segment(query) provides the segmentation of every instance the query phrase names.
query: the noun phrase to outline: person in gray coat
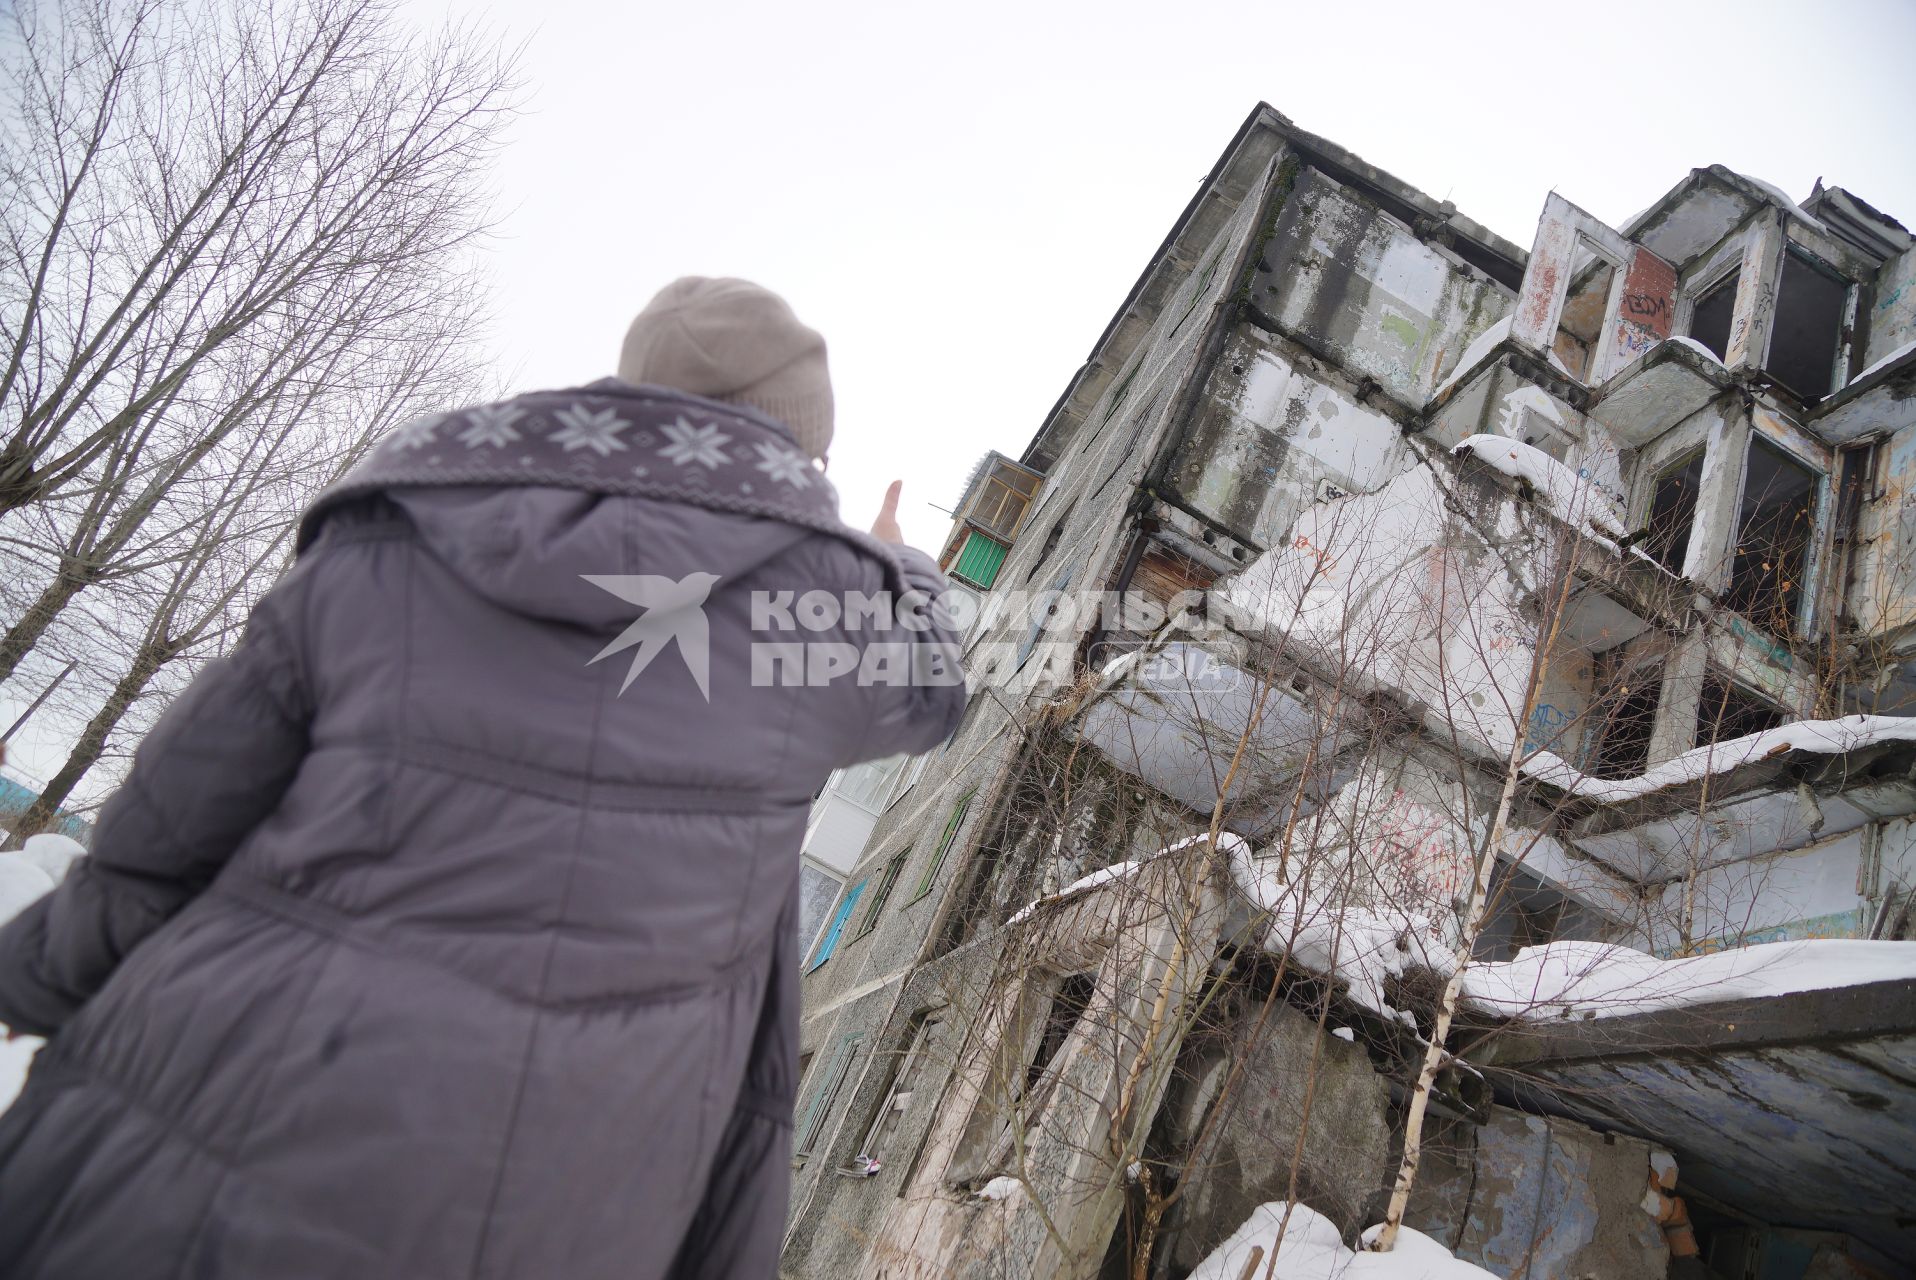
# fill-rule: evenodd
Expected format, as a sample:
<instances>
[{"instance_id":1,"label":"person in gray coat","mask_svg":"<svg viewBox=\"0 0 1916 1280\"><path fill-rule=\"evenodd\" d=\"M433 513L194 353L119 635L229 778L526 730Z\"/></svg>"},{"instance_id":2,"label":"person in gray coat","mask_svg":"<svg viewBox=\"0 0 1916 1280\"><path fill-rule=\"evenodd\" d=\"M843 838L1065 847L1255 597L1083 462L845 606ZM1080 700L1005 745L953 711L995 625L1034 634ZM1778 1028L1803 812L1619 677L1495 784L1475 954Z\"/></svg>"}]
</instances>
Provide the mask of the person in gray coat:
<instances>
[{"instance_id":1,"label":"person in gray coat","mask_svg":"<svg viewBox=\"0 0 1916 1280\"><path fill-rule=\"evenodd\" d=\"M616 379L435 416L401 427L303 516L296 563L255 607L242 640L177 698L142 743L129 777L101 811L90 853L57 889L0 930L0 1022L50 1039L0 1126L0 1276L131 1280L141 1277L515 1277L555 1280L773 1276L785 1212L796 1060L798 854L811 800L834 767L935 746L954 730L965 700L949 618L923 602L946 587L933 561L896 543L895 484L873 537L844 527L819 467L832 427L823 343L775 295L740 281L689 279L668 287L632 325ZM834 606L890 597L890 611Z\"/></svg>"}]
</instances>

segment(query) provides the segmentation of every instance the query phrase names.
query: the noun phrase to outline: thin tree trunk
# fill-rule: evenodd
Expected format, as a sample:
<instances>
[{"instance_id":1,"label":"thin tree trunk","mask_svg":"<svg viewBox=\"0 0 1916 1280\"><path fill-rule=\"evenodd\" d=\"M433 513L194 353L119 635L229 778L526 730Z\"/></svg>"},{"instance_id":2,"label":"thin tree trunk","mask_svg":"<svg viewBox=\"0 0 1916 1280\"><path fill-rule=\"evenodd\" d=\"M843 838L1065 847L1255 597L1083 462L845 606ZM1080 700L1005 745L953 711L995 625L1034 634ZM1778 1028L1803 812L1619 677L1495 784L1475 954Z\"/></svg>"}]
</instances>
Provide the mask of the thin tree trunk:
<instances>
[{"instance_id":1,"label":"thin tree trunk","mask_svg":"<svg viewBox=\"0 0 1916 1280\"><path fill-rule=\"evenodd\" d=\"M63 765L15 824L11 837L11 847L17 848L25 839L46 829L53 821L61 804L100 758L111 733L165 662L165 652L157 646L148 645L139 652L131 669L114 687L106 702L89 722Z\"/></svg>"},{"instance_id":2,"label":"thin tree trunk","mask_svg":"<svg viewBox=\"0 0 1916 1280\"><path fill-rule=\"evenodd\" d=\"M71 600L92 581L91 573L76 573L64 568L0 640L0 684L10 679L22 659L31 652L47 629Z\"/></svg>"}]
</instances>

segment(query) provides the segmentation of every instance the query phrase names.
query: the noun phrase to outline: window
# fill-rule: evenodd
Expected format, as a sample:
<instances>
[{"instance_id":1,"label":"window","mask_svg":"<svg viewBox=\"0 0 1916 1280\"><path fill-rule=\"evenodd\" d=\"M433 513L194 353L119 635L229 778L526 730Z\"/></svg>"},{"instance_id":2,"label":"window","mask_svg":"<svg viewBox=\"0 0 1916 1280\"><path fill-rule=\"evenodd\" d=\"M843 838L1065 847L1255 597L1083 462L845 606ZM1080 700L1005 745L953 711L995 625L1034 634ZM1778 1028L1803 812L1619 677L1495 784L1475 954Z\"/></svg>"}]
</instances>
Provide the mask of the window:
<instances>
[{"instance_id":1,"label":"window","mask_svg":"<svg viewBox=\"0 0 1916 1280\"><path fill-rule=\"evenodd\" d=\"M1070 975L1060 982L1051 1002L1042 1035L1027 1071L1024 1094L1028 1097L1033 1095L1048 1069L1082 1018L1095 991L1095 975L1087 972Z\"/></svg>"},{"instance_id":2,"label":"window","mask_svg":"<svg viewBox=\"0 0 1916 1280\"><path fill-rule=\"evenodd\" d=\"M1655 669L1639 669L1622 676L1615 688L1615 701L1603 713L1597 746L1587 766L1587 771L1598 778L1617 779L1634 777L1647 771L1656 713L1660 700L1660 686Z\"/></svg>"},{"instance_id":3,"label":"window","mask_svg":"<svg viewBox=\"0 0 1916 1280\"><path fill-rule=\"evenodd\" d=\"M802 861L800 873L800 924L797 942L801 952L809 950L810 944L818 938L829 917L843 884L842 879L808 861Z\"/></svg>"},{"instance_id":4,"label":"window","mask_svg":"<svg viewBox=\"0 0 1916 1280\"><path fill-rule=\"evenodd\" d=\"M1798 610L1803 599L1811 539L1815 525L1821 476L1758 434L1749 446L1726 604L1776 636L1795 635Z\"/></svg>"},{"instance_id":5,"label":"window","mask_svg":"<svg viewBox=\"0 0 1916 1280\"><path fill-rule=\"evenodd\" d=\"M1696 737L1699 745L1727 741L1774 728L1784 722L1783 713L1764 699L1743 689L1728 679L1713 673L1706 677L1699 700Z\"/></svg>"},{"instance_id":6,"label":"window","mask_svg":"<svg viewBox=\"0 0 1916 1280\"><path fill-rule=\"evenodd\" d=\"M841 899L829 925L819 944L807 971L811 972L824 964L830 957L838 942L848 918L867 885L869 879L862 879L850 888Z\"/></svg>"},{"instance_id":7,"label":"window","mask_svg":"<svg viewBox=\"0 0 1916 1280\"><path fill-rule=\"evenodd\" d=\"M1646 554L1673 573L1682 574L1693 526L1705 454L1699 450L1664 470L1656 479L1647 519L1647 531L1643 546Z\"/></svg>"},{"instance_id":8,"label":"window","mask_svg":"<svg viewBox=\"0 0 1916 1280\"><path fill-rule=\"evenodd\" d=\"M1728 277L1699 295L1692 311L1689 336L1712 352L1722 361L1726 358L1736 298L1738 273L1732 272Z\"/></svg>"},{"instance_id":9,"label":"window","mask_svg":"<svg viewBox=\"0 0 1916 1280\"><path fill-rule=\"evenodd\" d=\"M990 590L1010 550L1006 544L975 530L967 532L956 557L949 569L951 576L958 581L982 590Z\"/></svg>"},{"instance_id":10,"label":"window","mask_svg":"<svg viewBox=\"0 0 1916 1280\"><path fill-rule=\"evenodd\" d=\"M931 860L913 894L911 901L916 901L929 893L945 858L956 839L965 817L974 793L967 792L956 804L939 838Z\"/></svg>"},{"instance_id":11,"label":"window","mask_svg":"<svg viewBox=\"0 0 1916 1280\"><path fill-rule=\"evenodd\" d=\"M854 941L872 932L876 926L896 881L910 853L908 846L888 862L862 919Z\"/></svg>"},{"instance_id":12,"label":"window","mask_svg":"<svg viewBox=\"0 0 1916 1280\"><path fill-rule=\"evenodd\" d=\"M1770 345L1764 367L1780 383L1808 403L1830 394L1835 378L1835 368L1848 302L1849 284L1793 248L1784 255L1772 323Z\"/></svg>"},{"instance_id":13,"label":"window","mask_svg":"<svg viewBox=\"0 0 1916 1280\"><path fill-rule=\"evenodd\" d=\"M842 1040L821 1081L798 1119L794 1145L794 1158L800 1161L809 1156L815 1148L826 1123L851 1073L860 1039L858 1035L849 1035Z\"/></svg>"},{"instance_id":14,"label":"window","mask_svg":"<svg viewBox=\"0 0 1916 1280\"><path fill-rule=\"evenodd\" d=\"M1042 482L1041 476L1000 457L988 462L989 467L975 496L963 516L985 530L1007 540L1015 536L1030 503Z\"/></svg>"},{"instance_id":15,"label":"window","mask_svg":"<svg viewBox=\"0 0 1916 1280\"><path fill-rule=\"evenodd\" d=\"M1557 359L1577 381L1589 383L1602 373L1596 353L1617 271L1614 265L1594 252L1585 240L1579 243L1577 257L1552 350Z\"/></svg>"},{"instance_id":16,"label":"window","mask_svg":"<svg viewBox=\"0 0 1916 1280\"><path fill-rule=\"evenodd\" d=\"M873 813L883 811L891 785L905 765L906 757L900 754L880 760L867 762L846 768L839 774L834 792Z\"/></svg>"},{"instance_id":17,"label":"window","mask_svg":"<svg viewBox=\"0 0 1916 1280\"><path fill-rule=\"evenodd\" d=\"M942 1020L942 1012L926 1009L914 1014L903 1040L904 1049L894 1060L890 1079L859 1151L860 1162L868 1174L877 1172L881 1161L889 1155L897 1128L917 1092L928 1081L930 1052Z\"/></svg>"}]
</instances>

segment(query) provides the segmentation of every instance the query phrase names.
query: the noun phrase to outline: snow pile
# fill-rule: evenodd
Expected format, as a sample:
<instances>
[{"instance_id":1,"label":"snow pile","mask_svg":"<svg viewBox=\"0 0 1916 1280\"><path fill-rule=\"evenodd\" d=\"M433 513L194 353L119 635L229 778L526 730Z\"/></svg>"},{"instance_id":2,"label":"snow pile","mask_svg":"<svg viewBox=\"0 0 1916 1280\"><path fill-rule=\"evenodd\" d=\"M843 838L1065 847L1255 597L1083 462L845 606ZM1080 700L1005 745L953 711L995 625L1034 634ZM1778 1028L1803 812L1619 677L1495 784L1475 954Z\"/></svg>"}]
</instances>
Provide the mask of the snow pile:
<instances>
[{"instance_id":1,"label":"snow pile","mask_svg":"<svg viewBox=\"0 0 1916 1280\"><path fill-rule=\"evenodd\" d=\"M1334 498L1304 509L1287 533L1228 583L1225 600L1297 647L1301 659L1349 677L1360 691L1385 688L1411 704L1446 709L1458 730L1484 742L1501 755L1522 732L1517 716L1534 657L1526 637L1535 630L1520 601L1538 585L1534 575L1551 561L1551 531L1524 519L1516 501L1503 502L1496 516L1503 555L1478 555L1479 533L1455 530L1436 466L1426 463L1395 477L1375 493Z\"/></svg>"},{"instance_id":2,"label":"snow pile","mask_svg":"<svg viewBox=\"0 0 1916 1280\"><path fill-rule=\"evenodd\" d=\"M26 838L22 847L15 855L39 867L57 884L62 880L74 862L87 855L85 847L70 837L55 833L42 833Z\"/></svg>"},{"instance_id":3,"label":"snow pile","mask_svg":"<svg viewBox=\"0 0 1916 1280\"><path fill-rule=\"evenodd\" d=\"M1010 1197L1021 1185L1018 1179L1008 1176L999 1176L991 1179L976 1193L977 1198L988 1201L1001 1201Z\"/></svg>"},{"instance_id":4,"label":"snow pile","mask_svg":"<svg viewBox=\"0 0 1916 1280\"><path fill-rule=\"evenodd\" d=\"M1737 173L1738 177L1767 193L1790 214L1816 228L1827 232L1825 225L1818 219L1804 210L1779 187L1764 180L1745 173Z\"/></svg>"},{"instance_id":5,"label":"snow pile","mask_svg":"<svg viewBox=\"0 0 1916 1280\"><path fill-rule=\"evenodd\" d=\"M1509 338L1513 317L1506 317L1492 325L1470 343L1451 370L1432 391L1429 398L1434 400L1474 369L1493 349ZM1544 353L1553 368L1567 376L1573 376L1553 350Z\"/></svg>"},{"instance_id":6,"label":"snow pile","mask_svg":"<svg viewBox=\"0 0 1916 1280\"><path fill-rule=\"evenodd\" d=\"M1512 317L1506 317L1491 326L1471 342L1450 372L1437 386L1431 394L1432 399L1440 396L1477 365L1492 349L1508 338L1512 323Z\"/></svg>"},{"instance_id":7,"label":"snow pile","mask_svg":"<svg viewBox=\"0 0 1916 1280\"><path fill-rule=\"evenodd\" d=\"M1630 948L1597 943L1564 941L1522 949L1512 961L1470 964L1463 977L1465 1000L1491 1012L1534 1019L1603 1017L1895 980L1916 980L1916 943L1819 939L1773 943L1664 961Z\"/></svg>"},{"instance_id":8,"label":"snow pile","mask_svg":"<svg viewBox=\"0 0 1916 1280\"><path fill-rule=\"evenodd\" d=\"M1059 902L1098 887L1130 876L1144 865L1208 840L1208 833L1200 833L1175 842L1144 858L1115 864L1091 872L1054 893L1040 898L1026 905L1008 919L1007 926L1016 925L1030 918L1045 906ZM1248 843L1231 832L1220 832L1216 848L1228 854L1240 848L1248 849Z\"/></svg>"},{"instance_id":9,"label":"snow pile","mask_svg":"<svg viewBox=\"0 0 1916 1280\"><path fill-rule=\"evenodd\" d=\"M5 923L58 886L74 861L85 855L84 846L64 835L48 833L29 837L18 852L0 853L0 925ZM23 1037L10 1041L0 1040L0 1112L10 1105L23 1085L33 1056L44 1041L35 1037Z\"/></svg>"},{"instance_id":10,"label":"snow pile","mask_svg":"<svg viewBox=\"0 0 1916 1280\"><path fill-rule=\"evenodd\" d=\"M1257 857L1245 845L1232 851L1230 866L1237 889L1268 919L1263 944L1272 954L1289 954L1297 964L1349 982L1349 999L1384 1016L1400 1017L1385 999L1385 983L1413 968L1441 968L1454 962L1452 947L1446 932L1424 915L1404 909L1332 901L1330 895L1314 891L1296 875L1304 870L1305 858L1290 858L1291 882L1280 883L1277 860Z\"/></svg>"},{"instance_id":11,"label":"snow pile","mask_svg":"<svg viewBox=\"0 0 1916 1280\"><path fill-rule=\"evenodd\" d=\"M1033 916L1040 908L1066 899L1100 886L1129 876L1142 865L1142 860L1131 860L1102 868L1082 877L1054 893L1034 900L1008 918L1007 925L1016 925Z\"/></svg>"},{"instance_id":12,"label":"snow pile","mask_svg":"<svg viewBox=\"0 0 1916 1280\"><path fill-rule=\"evenodd\" d=\"M1916 340L1912 340L1873 363L1850 380L1845 386L1853 386L1867 379L1876 373L1899 361L1912 352L1916 352ZM1841 394L1840 390L1831 394Z\"/></svg>"},{"instance_id":13,"label":"snow pile","mask_svg":"<svg viewBox=\"0 0 1916 1280\"><path fill-rule=\"evenodd\" d=\"M1524 772L1532 778L1560 788L1579 797L1605 803L1618 803L1636 799L1668 787L1688 783L1790 750L1839 755L1885 741L1916 741L1916 717L1858 715L1833 720L1794 722L1745 736L1698 747L1632 778L1610 780L1592 777L1552 752L1537 751L1523 763Z\"/></svg>"},{"instance_id":14,"label":"snow pile","mask_svg":"<svg viewBox=\"0 0 1916 1280\"><path fill-rule=\"evenodd\" d=\"M1261 1204L1241 1226L1191 1271L1189 1280L1237 1280L1251 1260L1253 1249L1261 1249L1264 1260L1252 1274L1262 1279L1275 1250L1274 1280L1494 1280L1491 1272L1457 1259L1439 1243L1411 1228L1401 1227L1395 1247L1390 1253L1355 1252L1345 1246L1334 1224L1304 1204L1291 1205L1288 1224L1284 1222L1286 1201ZM1365 1242L1373 1241L1380 1228L1374 1226L1364 1233Z\"/></svg>"},{"instance_id":15,"label":"snow pile","mask_svg":"<svg viewBox=\"0 0 1916 1280\"><path fill-rule=\"evenodd\" d=\"M1452 449L1453 456L1473 456L1501 473L1529 484L1553 515L1574 528L1586 524L1611 538L1620 538L1626 533L1621 510L1612 500L1574 470L1535 447L1521 441L1493 435L1481 434L1465 438Z\"/></svg>"},{"instance_id":16,"label":"snow pile","mask_svg":"<svg viewBox=\"0 0 1916 1280\"><path fill-rule=\"evenodd\" d=\"M12 1103L24 1085L33 1056L45 1042L37 1037L24 1036L10 1041L0 1040L0 1112L4 1112Z\"/></svg>"},{"instance_id":17,"label":"snow pile","mask_svg":"<svg viewBox=\"0 0 1916 1280\"><path fill-rule=\"evenodd\" d=\"M1676 344L1691 350L1710 363L1723 367L1723 360L1711 349L1699 341L1689 336L1676 336L1664 340Z\"/></svg>"},{"instance_id":18,"label":"snow pile","mask_svg":"<svg viewBox=\"0 0 1916 1280\"><path fill-rule=\"evenodd\" d=\"M0 924L4 924L54 888L58 882L41 867L26 859L23 853L0 853Z\"/></svg>"}]
</instances>

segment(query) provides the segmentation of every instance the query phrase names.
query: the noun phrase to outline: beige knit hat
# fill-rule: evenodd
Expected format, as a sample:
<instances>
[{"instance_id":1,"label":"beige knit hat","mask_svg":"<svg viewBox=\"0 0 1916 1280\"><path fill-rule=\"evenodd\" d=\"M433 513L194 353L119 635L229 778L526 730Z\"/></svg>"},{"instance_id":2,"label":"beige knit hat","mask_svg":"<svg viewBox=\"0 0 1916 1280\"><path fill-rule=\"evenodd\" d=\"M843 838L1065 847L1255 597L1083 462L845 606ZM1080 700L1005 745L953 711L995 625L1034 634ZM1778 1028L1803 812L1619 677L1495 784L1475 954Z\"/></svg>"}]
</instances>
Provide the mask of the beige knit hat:
<instances>
[{"instance_id":1,"label":"beige knit hat","mask_svg":"<svg viewBox=\"0 0 1916 1280\"><path fill-rule=\"evenodd\" d=\"M814 460L825 456L833 434L833 402L823 337L798 321L788 303L767 289L740 279L687 276L665 286L633 321L624 340L617 376L629 383L648 383L759 410L790 427L801 450Z\"/></svg>"}]
</instances>

